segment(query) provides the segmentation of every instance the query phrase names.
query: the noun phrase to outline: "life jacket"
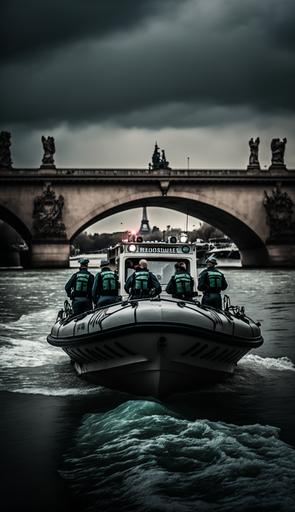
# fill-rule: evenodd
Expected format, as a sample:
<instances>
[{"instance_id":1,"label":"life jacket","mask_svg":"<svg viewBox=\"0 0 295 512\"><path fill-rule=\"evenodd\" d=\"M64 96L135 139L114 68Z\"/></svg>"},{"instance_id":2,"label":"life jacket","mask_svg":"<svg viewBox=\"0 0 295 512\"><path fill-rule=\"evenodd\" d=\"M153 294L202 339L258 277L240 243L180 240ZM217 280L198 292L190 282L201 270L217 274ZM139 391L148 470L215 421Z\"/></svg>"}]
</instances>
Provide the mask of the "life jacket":
<instances>
[{"instance_id":1,"label":"life jacket","mask_svg":"<svg viewBox=\"0 0 295 512\"><path fill-rule=\"evenodd\" d=\"M90 274L85 272L79 272L76 274L76 278L74 288L74 296L77 297L86 297L89 295L88 288L88 284L90 276Z\"/></svg>"},{"instance_id":2,"label":"life jacket","mask_svg":"<svg viewBox=\"0 0 295 512\"><path fill-rule=\"evenodd\" d=\"M223 274L219 271L216 269L209 269L211 270L207 270L207 274L209 287L209 291L221 291L222 287L222 280Z\"/></svg>"},{"instance_id":3,"label":"life jacket","mask_svg":"<svg viewBox=\"0 0 295 512\"><path fill-rule=\"evenodd\" d=\"M101 272L101 284L102 292L103 292L107 295L106 291L107 292L113 292L117 290L117 282L115 277L115 273L110 270L108 271Z\"/></svg>"},{"instance_id":4,"label":"life jacket","mask_svg":"<svg viewBox=\"0 0 295 512\"><path fill-rule=\"evenodd\" d=\"M191 294L192 291L191 286L191 275L185 272L181 273L177 272L174 276L176 288L176 293L179 294Z\"/></svg>"},{"instance_id":5,"label":"life jacket","mask_svg":"<svg viewBox=\"0 0 295 512\"><path fill-rule=\"evenodd\" d=\"M134 279L133 290L138 291L136 292L148 291L149 289L149 271L136 271L134 274Z\"/></svg>"}]
</instances>

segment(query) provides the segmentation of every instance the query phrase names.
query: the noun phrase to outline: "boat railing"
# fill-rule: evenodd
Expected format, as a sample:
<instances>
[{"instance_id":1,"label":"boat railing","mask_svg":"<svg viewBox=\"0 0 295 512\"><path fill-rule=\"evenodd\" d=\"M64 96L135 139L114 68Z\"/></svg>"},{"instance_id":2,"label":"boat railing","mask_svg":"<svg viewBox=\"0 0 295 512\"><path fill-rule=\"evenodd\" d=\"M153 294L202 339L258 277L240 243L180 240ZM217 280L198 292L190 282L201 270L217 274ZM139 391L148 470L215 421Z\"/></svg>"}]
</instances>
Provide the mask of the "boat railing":
<instances>
[{"instance_id":1,"label":"boat railing","mask_svg":"<svg viewBox=\"0 0 295 512\"><path fill-rule=\"evenodd\" d=\"M120 303L123 307L130 306L135 309L141 301L143 302L148 300L152 302L158 301L165 302L176 302L179 307L183 307L192 305L196 305L202 309L216 309L209 306L203 306L197 298L197 294L193 299L177 299L170 297L163 297L158 294L153 296L138 298L131 298L129 295L126 299L122 299ZM99 310L104 310L117 303L118 305L118 302L94 308L79 315L74 315L73 310L68 300L64 300L64 308L59 311L55 322L60 321L65 324L72 320L77 321L91 313L93 313ZM232 305L228 295L224 295L223 300L223 309L218 311L222 312L230 318L234 316L234 317L249 323L250 319L246 315L244 306ZM257 326L261 326L260 322L255 322Z\"/></svg>"},{"instance_id":2,"label":"boat railing","mask_svg":"<svg viewBox=\"0 0 295 512\"><path fill-rule=\"evenodd\" d=\"M63 321L73 317L73 310L71 305L67 299L64 301L64 305L63 308L59 310L56 321L60 320Z\"/></svg>"},{"instance_id":3,"label":"boat railing","mask_svg":"<svg viewBox=\"0 0 295 512\"><path fill-rule=\"evenodd\" d=\"M234 305L231 304L230 298L228 295L224 295L223 300L223 309L225 314L228 314L243 321L250 324L250 320L248 316L246 315L244 306ZM259 322L255 322L257 326L261 326Z\"/></svg>"}]
</instances>

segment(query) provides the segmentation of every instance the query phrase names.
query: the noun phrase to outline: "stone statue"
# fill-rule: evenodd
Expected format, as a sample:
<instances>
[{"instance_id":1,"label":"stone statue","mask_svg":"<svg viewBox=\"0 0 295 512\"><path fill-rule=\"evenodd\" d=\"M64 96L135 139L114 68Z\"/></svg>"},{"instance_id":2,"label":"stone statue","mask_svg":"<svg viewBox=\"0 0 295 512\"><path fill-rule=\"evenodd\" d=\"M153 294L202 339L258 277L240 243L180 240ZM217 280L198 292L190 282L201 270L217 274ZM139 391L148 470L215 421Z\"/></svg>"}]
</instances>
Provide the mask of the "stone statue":
<instances>
[{"instance_id":1,"label":"stone statue","mask_svg":"<svg viewBox=\"0 0 295 512\"><path fill-rule=\"evenodd\" d=\"M54 159L53 155L55 154L55 143L54 138L50 136L46 137L42 136L41 139L43 147L44 154L42 160L42 162L43 166L47 166L54 167Z\"/></svg>"},{"instance_id":2,"label":"stone statue","mask_svg":"<svg viewBox=\"0 0 295 512\"><path fill-rule=\"evenodd\" d=\"M287 142L287 138L281 139L277 138L273 138L271 142L271 147L272 157L271 161L273 166L281 166L285 167L284 161L285 147Z\"/></svg>"},{"instance_id":3,"label":"stone statue","mask_svg":"<svg viewBox=\"0 0 295 512\"><path fill-rule=\"evenodd\" d=\"M255 142L253 138L252 137L249 141L250 153L249 159L249 163L248 167L251 167L260 168L260 165L258 157L259 148L260 140L258 136L255 140Z\"/></svg>"},{"instance_id":4,"label":"stone statue","mask_svg":"<svg viewBox=\"0 0 295 512\"><path fill-rule=\"evenodd\" d=\"M264 191L265 196L263 202L267 215L267 222L270 227L270 236L267 242L276 244L281 243L295 243L295 224L292 220L293 212L293 202L286 192L282 192L279 184L273 189L270 197L266 191Z\"/></svg>"},{"instance_id":5,"label":"stone statue","mask_svg":"<svg viewBox=\"0 0 295 512\"><path fill-rule=\"evenodd\" d=\"M161 168L165 169L169 169L169 163L166 159L165 151L163 148L162 152L161 167Z\"/></svg>"},{"instance_id":6,"label":"stone statue","mask_svg":"<svg viewBox=\"0 0 295 512\"><path fill-rule=\"evenodd\" d=\"M64 199L61 194L57 199L55 193L51 188L51 184L48 183L41 196L37 196L34 201L33 218L34 219L33 224L34 235L38 238L66 238L65 225L61 222L62 218L62 212L64 204Z\"/></svg>"},{"instance_id":7,"label":"stone statue","mask_svg":"<svg viewBox=\"0 0 295 512\"><path fill-rule=\"evenodd\" d=\"M170 169L169 164L170 163L166 160L165 151L166 150L162 150L162 155L160 155L159 147L158 146L156 142L154 152L152 158L152 164L149 164L149 169L157 170L162 169Z\"/></svg>"},{"instance_id":8,"label":"stone statue","mask_svg":"<svg viewBox=\"0 0 295 512\"><path fill-rule=\"evenodd\" d=\"M1 131L0 134L0 168L12 169L12 165L11 154L10 148L11 144L11 136L10 132L5 131Z\"/></svg>"},{"instance_id":9,"label":"stone statue","mask_svg":"<svg viewBox=\"0 0 295 512\"><path fill-rule=\"evenodd\" d=\"M152 169L159 169L161 161L159 148L156 142L154 152L152 156Z\"/></svg>"}]
</instances>

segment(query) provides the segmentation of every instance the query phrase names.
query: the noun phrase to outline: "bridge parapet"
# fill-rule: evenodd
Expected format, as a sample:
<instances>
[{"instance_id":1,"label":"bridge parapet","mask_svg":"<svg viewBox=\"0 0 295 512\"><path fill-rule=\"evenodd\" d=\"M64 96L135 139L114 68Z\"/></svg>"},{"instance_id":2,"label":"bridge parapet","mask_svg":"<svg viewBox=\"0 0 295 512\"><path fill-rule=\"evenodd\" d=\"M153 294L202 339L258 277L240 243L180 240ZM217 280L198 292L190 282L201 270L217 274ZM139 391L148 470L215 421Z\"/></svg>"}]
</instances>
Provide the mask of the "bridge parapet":
<instances>
[{"instance_id":1,"label":"bridge parapet","mask_svg":"<svg viewBox=\"0 0 295 512\"><path fill-rule=\"evenodd\" d=\"M217 178L262 179L268 180L274 178L281 179L295 177L295 169L276 168L274 169L232 169L228 168L222 169L165 169L111 168L58 168L46 169L42 168L26 169L16 169L0 169L0 180L24 178L34 179L45 178L87 178L122 179L126 178L163 179L163 177L173 179L196 179L200 178L219 179Z\"/></svg>"}]
</instances>

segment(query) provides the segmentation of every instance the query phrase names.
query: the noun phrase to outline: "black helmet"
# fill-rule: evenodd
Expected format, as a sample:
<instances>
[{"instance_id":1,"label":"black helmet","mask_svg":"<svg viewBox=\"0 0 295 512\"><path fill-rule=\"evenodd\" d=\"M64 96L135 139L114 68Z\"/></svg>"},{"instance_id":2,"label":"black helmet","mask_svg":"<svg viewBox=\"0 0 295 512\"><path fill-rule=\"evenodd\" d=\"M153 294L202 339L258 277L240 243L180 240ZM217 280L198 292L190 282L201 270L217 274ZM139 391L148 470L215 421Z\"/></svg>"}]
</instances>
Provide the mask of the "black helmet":
<instances>
[{"instance_id":1,"label":"black helmet","mask_svg":"<svg viewBox=\"0 0 295 512\"><path fill-rule=\"evenodd\" d=\"M80 258L79 261L80 265L88 265L89 263L89 259L85 258Z\"/></svg>"},{"instance_id":2,"label":"black helmet","mask_svg":"<svg viewBox=\"0 0 295 512\"><path fill-rule=\"evenodd\" d=\"M218 263L216 258L212 255L213 256L208 257L207 261L206 259L206 263L207 263L211 262L212 264L217 265Z\"/></svg>"},{"instance_id":3,"label":"black helmet","mask_svg":"<svg viewBox=\"0 0 295 512\"><path fill-rule=\"evenodd\" d=\"M103 259L102 261L101 259L100 266L101 267L108 266L110 263L108 259Z\"/></svg>"}]
</instances>

